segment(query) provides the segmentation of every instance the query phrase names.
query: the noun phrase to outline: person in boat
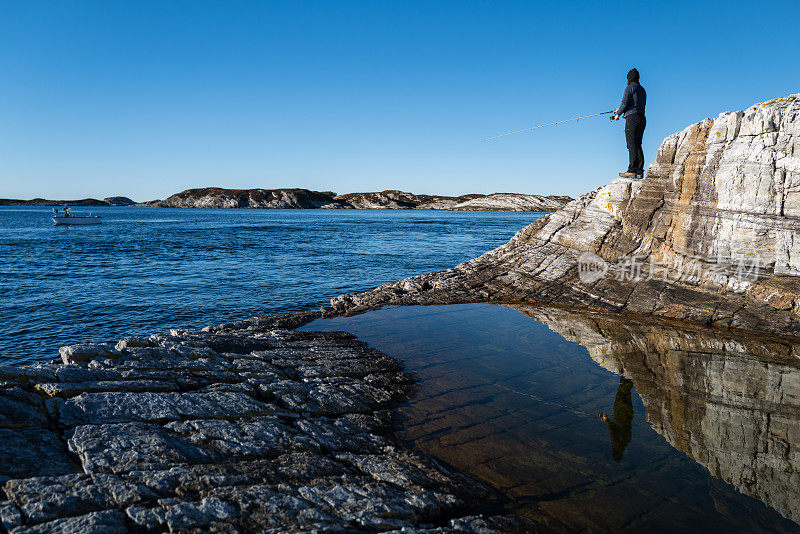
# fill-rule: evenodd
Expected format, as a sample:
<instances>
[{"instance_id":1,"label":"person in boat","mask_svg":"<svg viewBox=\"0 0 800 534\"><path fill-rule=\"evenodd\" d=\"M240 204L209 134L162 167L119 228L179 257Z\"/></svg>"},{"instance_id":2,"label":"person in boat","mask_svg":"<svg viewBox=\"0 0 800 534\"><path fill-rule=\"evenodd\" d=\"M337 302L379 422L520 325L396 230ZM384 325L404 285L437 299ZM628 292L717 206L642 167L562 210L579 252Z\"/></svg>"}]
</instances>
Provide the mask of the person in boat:
<instances>
[{"instance_id":1,"label":"person in boat","mask_svg":"<svg viewBox=\"0 0 800 534\"><path fill-rule=\"evenodd\" d=\"M65 205L64 208L64 217L70 217L71 215L71 213L69 207Z\"/></svg>"},{"instance_id":2,"label":"person in boat","mask_svg":"<svg viewBox=\"0 0 800 534\"><path fill-rule=\"evenodd\" d=\"M631 394L633 385L631 380L621 377L620 382L616 396L613 411L613 416L609 417L605 412L600 412L600 417L602 421L606 422L608 428L611 445L611 454L615 462L619 463L622 459L625 448L631 440L632 434L632 424L634 412L632 404Z\"/></svg>"},{"instance_id":3,"label":"person in boat","mask_svg":"<svg viewBox=\"0 0 800 534\"><path fill-rule=\"evenodd\" d=\"M614 110L613 120L619 120L620 116L626 119L625 128L626 143L629 153L629 165L627 171L619 174L618 176L640 180L644 177L644 156L642 148L643 135L646 124L645 112L646 92L639 82L639 71L634 67L627 73L627 84L624 91L620 107Z\"/></svg>"}]
</instances>

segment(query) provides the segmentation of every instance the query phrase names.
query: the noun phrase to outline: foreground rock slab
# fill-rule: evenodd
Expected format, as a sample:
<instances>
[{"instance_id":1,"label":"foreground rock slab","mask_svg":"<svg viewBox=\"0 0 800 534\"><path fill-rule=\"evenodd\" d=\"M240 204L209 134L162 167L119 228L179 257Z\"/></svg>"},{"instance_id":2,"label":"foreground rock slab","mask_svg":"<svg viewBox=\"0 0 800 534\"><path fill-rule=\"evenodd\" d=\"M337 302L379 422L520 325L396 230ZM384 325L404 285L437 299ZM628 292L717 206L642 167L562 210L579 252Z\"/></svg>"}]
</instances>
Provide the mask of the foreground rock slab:
<instances>
[{"instance_id":1,"label":"foreground rock slab","mask_svg":"<svg viewBox=\"0 0 800 534\"><path fill-rule=\"evenodd\" d=\"M0 367L0 530L7 532L180 532L187 531L258 532L312 531L331 532L467 532L532 531L534 526L516 517L480 517L469 514L485 491L481 486L426 457L403 449L393 435L397 428L395 407L414 393L414 377L404 371L401 363L361 344L344 332L297 332L290 330L320 315L307 313L264 317L196 330L173 330L170 334L125 338L116 344L84 344L63 348L56 363Z\"/></svg>"}]
</instances>

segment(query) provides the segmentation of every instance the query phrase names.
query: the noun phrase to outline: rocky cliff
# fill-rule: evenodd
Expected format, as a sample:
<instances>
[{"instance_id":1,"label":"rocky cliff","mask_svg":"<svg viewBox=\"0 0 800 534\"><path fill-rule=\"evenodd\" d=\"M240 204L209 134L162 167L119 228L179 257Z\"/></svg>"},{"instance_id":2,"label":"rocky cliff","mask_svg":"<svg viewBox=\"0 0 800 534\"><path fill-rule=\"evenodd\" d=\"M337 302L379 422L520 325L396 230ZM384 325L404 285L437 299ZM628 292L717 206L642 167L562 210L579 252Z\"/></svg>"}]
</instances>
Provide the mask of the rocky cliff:
<instances>
[{"instance_id":1,"label":"rocky cliff","mask_svg":"<svg viewBox=\"0 0 800 534\"><path fill-rule=\"evenodd\" d=\"M602 312L581 313L564 309L522 305L510 306L545 324L567 339L584 345L597 363L611 371L631 379L645 406L647 422L672 445L709 470L711 474L732 484L741 492L759 499L788 518L800 524L800 502L797 498L797 489L800 485L800 456L796 449L800 440L800 345L795 339L749 334L745 335L682 324L675 324L627 315L621 321L619 315Z\"/></svg>"},{"instance_id":2,"label":"rocky cliff","mask_svg":"<svg viewBox=\"0 0 800 534\"><path fill-rule=\"evenodd\" d=\"M370 292L343 295L333 300L331 313L351 313L385 304L419 304L509 300L523 300L617 310L682 319L702 323L800 335L800 296L798 290L800 259L800 94L759 103L743 111L721 113L716 119L705 119L665 138L643 181L617 178L520 230L507 244L449 270L425 274L384 285Z\"/></svg>"}]
</instances>

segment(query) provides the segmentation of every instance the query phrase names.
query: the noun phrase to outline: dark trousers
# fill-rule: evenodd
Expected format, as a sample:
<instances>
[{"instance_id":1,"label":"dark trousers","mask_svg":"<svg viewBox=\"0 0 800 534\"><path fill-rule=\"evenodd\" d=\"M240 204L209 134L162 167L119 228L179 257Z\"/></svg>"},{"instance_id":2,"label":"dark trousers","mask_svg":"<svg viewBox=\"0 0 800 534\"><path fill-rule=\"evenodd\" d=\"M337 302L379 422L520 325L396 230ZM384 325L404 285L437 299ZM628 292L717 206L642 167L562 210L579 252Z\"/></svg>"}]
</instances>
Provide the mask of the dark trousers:
<instances>
[{"instance_id":1,"label":"dark trousers","mask_svg":"<svg viewBox=\"0 0 800 534\"><path fill-rule=\"evenodd\" d=\"M642 146L643 135L646 124L646 119L644 114L637 113L626 116L625 133L627 146L629 153L629 166L627 171L633 173L642 175L644 171L644 156Z\"/></svg>"}]
</instances>

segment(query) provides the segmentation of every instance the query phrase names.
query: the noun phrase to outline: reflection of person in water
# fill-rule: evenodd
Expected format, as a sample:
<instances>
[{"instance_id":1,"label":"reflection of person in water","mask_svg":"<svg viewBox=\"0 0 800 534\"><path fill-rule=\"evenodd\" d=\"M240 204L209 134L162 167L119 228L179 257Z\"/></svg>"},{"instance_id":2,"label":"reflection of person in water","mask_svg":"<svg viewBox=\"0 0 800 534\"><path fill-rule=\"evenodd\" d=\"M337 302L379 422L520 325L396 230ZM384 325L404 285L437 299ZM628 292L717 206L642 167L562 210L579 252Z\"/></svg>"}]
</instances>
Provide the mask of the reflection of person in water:
<instances>
[{"instance_id":1,"label":"reflection of person in water","mask_svg":"<svg viewBox=\"0 0 800 534\"><path fill-rule=\"evenodd\" d=\"M633 385L632 381L620 376L620 383L615 400L613 412L613 415L610 419L605 412L600 412L600 418L607 423L610 437L612 452L612 457L616 462L620 462L625 448L631 440L631 429L633 417L633 409L631 397L631 393Z\"/></svg>"}]
</instances>

